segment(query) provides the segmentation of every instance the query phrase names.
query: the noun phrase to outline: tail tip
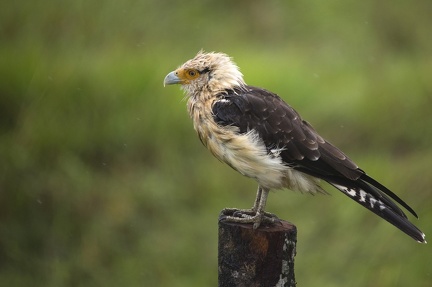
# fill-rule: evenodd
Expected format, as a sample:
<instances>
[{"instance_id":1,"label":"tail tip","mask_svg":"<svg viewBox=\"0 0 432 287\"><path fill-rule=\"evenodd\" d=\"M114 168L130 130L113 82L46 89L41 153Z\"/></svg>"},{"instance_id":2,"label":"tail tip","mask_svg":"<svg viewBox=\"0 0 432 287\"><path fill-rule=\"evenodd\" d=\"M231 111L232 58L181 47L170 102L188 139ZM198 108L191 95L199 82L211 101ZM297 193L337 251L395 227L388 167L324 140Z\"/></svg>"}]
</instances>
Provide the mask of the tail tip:
<instances>
[{"instance_id":1,"label":"tail tip","mask_svg":"<svg viewBox=\"0 0 432 287\"><path fill-rule=\"evenodd\" d=\"M421 239L416 241L423 244L427 244L427 241L425 239L425 234L423 233L421 233Z\"/></svg>"}]
</instances>

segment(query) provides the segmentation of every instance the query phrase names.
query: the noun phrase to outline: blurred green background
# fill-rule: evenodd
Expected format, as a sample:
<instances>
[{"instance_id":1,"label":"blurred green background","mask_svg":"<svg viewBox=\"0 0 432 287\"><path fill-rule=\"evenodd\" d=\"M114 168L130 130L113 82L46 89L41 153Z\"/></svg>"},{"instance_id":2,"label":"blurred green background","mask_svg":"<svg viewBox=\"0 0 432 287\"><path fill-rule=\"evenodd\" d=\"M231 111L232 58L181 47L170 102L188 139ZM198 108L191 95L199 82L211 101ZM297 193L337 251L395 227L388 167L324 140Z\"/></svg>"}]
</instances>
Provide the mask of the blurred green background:
<instances>
[{"instance_id":1,"label":"blurred green background","mask_svg":"<svg viewBox=\"0 0 432 287\"><path fill-rule=\"evenodd\" d=\"M217 217L223 207L251 207L257 183L238 174L212 157L196 138L179 87L163 87L162 82L166 74L202 49L229 53L241 68L247 83L264 87L277 93L300 112L325 137L348 153L360 166L403 198L419 213L420 221L410 217L431 239L432 91L432 2L428 0L408 1L155 1L104 1L86 0L62 1L43 0L39 1L2 1L0 8L0 286L217 286ZM300 286L430 286L432 281L432 246L419 244L327 185L330 196L311 196L285 191L271 193L267 209L296 224L299 232L296 262L296 278Z\"/></svg>"}]
</instances>

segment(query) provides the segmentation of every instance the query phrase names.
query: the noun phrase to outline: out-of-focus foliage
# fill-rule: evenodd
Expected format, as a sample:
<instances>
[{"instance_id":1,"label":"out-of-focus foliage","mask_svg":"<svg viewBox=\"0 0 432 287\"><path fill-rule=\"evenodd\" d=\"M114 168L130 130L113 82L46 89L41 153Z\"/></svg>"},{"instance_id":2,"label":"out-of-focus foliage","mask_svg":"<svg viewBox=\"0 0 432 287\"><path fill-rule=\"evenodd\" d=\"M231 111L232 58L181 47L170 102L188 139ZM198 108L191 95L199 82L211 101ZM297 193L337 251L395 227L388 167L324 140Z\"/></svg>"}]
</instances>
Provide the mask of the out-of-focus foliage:
<instances>
[{"instance_id":1,"label":"out-of-focus foliage","mask_svg":"<svg viewBox=\"0 0 432 287\"><path fill-rule=\"evenodd\" d=\"M217 281L217 215L223 207L249 207L254 200L255 184L215 160L201 145L194 133L180 91L175 87L162 88L163 77L201 49L225 52L233 56L241 68L247 82L276 92L292 105L327 138L348 153L365 170L397 193L418 211L421 220L415 222L431 237L432 93L432 2L427 0L410 1L135 1L57 1L2 1L0 8L0 286L215 286ZM285 191L271 194L267 209L296 224L299 231L296 275L299 286L430 286L432 279L432 251L430 245L419 244L327 186L332 196L310 196Z\"/></svg>"}]
</instances>

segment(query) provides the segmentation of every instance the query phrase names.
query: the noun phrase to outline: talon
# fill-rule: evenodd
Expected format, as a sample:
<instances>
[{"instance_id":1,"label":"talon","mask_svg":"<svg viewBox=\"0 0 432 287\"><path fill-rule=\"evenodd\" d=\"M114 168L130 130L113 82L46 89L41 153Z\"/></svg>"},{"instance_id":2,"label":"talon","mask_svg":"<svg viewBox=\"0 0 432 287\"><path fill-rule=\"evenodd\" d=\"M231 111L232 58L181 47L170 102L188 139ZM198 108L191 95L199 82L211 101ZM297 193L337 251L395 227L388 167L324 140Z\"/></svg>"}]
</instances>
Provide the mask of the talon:
<instances>
[{"instance_id":1,"label":"talon","mask_svg":"<svg viewBox=\"0 0 432 287\"><path fill-rule=\"evenodd\" d=\"M222 214L224 215L236 217L245 217L245 215L252 216L254 216L256 213L257 212L252 209L244 209L230 208L226 208L221 211L221 216Z\"/></svg>"},{"instance_id":2,"label":"talon","mask_svg":"<svg viewBox=\"0 0 432 287\"><path fill-rule=\"evenodd\" d=\"M233 216L238 217L243 217L244 214L239 210L238 210L234 212L233 215Z\"/></svg>"},{"instance_id":3,"label":"talon","mask_svg":"<svg viewBox=\"0 0 432 287\"><path fill-rule=\"evenodd\" d=\"M266 219L265 215L263 214L257 213L255 216L255 221L253 225L253 229L258 229L262 222L269 222Z\"/></svg>"},{"instance_id":4,"label":"talon","mask_svg":"<svg viewBox=\"0 0 432 287\"><path fill-rule=\"evenodd\" d=\"M273 224L276 222L280 222L278 218L276 216L270 217L265 214L261 214L259 213L252 216L247 214L236 211L234 215L236 216L231 216L223 215L218 218L222 221L237 223L247 224L252 223L253 225L253 229L258 229L263 223L266 224Z\"/></svg>"}]
</instances>

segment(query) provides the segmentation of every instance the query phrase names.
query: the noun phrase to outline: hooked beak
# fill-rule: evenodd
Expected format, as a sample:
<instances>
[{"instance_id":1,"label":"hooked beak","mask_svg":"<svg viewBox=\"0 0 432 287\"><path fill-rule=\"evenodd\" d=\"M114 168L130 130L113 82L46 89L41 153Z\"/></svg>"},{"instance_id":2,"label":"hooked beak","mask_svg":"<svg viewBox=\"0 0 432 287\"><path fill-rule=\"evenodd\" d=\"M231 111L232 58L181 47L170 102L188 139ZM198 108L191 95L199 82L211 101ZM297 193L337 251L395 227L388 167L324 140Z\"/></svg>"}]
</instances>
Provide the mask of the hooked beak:
<instances>
[{"instance_id":1,"label":"hooked beak","mask_svg":"<svg viewBox=\"0 0 432 287\"><path fill-rule=\"evenodd\" d=\"M177 84L181 84L182 82L182 81L178 76L176 71L172 71L165 77L164 82L164 86L169 85Z\"/></svg>"}]
</instances>

